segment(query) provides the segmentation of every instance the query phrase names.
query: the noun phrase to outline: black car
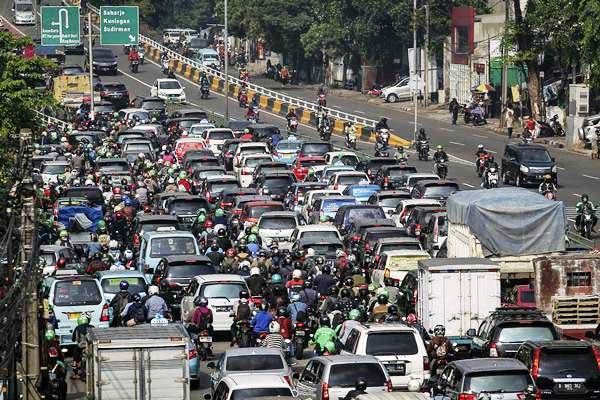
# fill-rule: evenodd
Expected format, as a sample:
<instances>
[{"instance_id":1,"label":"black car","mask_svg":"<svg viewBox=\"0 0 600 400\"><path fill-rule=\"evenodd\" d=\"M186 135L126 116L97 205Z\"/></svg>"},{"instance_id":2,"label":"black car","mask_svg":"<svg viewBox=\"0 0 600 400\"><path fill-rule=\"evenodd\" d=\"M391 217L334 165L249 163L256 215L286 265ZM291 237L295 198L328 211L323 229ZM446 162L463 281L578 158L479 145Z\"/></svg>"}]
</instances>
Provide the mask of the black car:
<instances>
[{"instance_id":1,"label":"black car","mask_svg":"<svg viewBox=\"0 0 600 400\"><path fill-rule=\"evenodd\" d=\"M86 74L85 70L79 65L63 65L59 70L59 75L70 75L68 76L75 75L81 75Z\"/></svg>"},{"instance_id":2,"label":"black car","mask_svg":"<svg viewBox=\"0 0 600 400\"><path fill-rule=\"evenodd\" d=\"M412 199L426 199L439 200L443 205L452 194L460 190L458 183L444 180L424 180L418 182L413 188L411 192Z\"/></svg>"},{"instance_id":3,"label":"black car","mask_svg":"<svg viewBox=\"0 0 600 400\"><path fill-rule=\"evenodd\" d=\"M547 174L551 176L555 184L557 184L557 168L555 160L550 154L546 148L540 145L524 144L507 144L501 160L501 176L503 184L508 184L513 181L516 186L523 186L527 184L533 184L540 183Z\"/></svg>"},{"instance_id":4,"label":"black car","mask_svg":"<svg viewBox=\"0 0 600 400\"><path fill-rule=\"evenodd\" d=\"M299 158L305 156L322 156L326 153L334 151L333 144L326 142L303 142L300 151L298 155Z\"/></svg>"},{"instance_id":5,"label":"black car","mask_svg":"<svg viewBox=\"0 0 600 400\"><path fill-rule=\"evenodd\" d=\"M472 355L476 357L514 357L522 343L529 340L536 341L558 340L559 336L553 323L547 319L541 310L530 308L509 308L498 308L483 321L473 339Z\"/></svg>"},{"instance_id":6,"label":"black car","mask_svg":"<svg viewBox=\"0 0 600 400\"><path fill-rule=\"evenodd\" d=\"M197 109L182 109L174 111L170 116L170 119L176 119L183 118L187 119L192 118L203 119L207 118L207 114L205 111Z\"/></svg>"},{"instance_id":7,"label":"black car","mask_svg":"<svg viewBox=\"0 0 600 400\"><path fill-rule=\"evenodd\" d=\"M402 187L403 183L402 177L408 174L417 173L417 169L413 166L401 165L388 165L390 166L383 165L379 170L373 181L374 183L378 184L385 190L389 190L398 189Z\"/></svg>"},{"instance_id":8,"label":"black car","mask_svg":"<svg viewBox=\"0 0 600 400\"><path fill-rule=\"evenodd\" d=\"M112 102L106 101L102 101L94 103L94 114L98 116L103 116L111 119L115 111L115 108Z\"/></svg>"},{"instance_id":9,"label":"black car","mask_svg":"<svg viewBox=\"0 0 600 400\"><path fill-rule=\"evenodd\" d=\"M92 63L93 71L99 74L104 73L106 74L117 75L118 69L118 61L116 56L110 48L96 47L92 49ZM89 65L85 66L89 69ZM86 63L88 63L87 59L86 57Z\"/></svg>"},{"instance_id":10,"label":"black car","mask_svg":"<svg viewBox=\"0 0 600 400\"><path fill-rule=\"evenodd\" d=\"M232 171L233 169L234 154L235 154L238 144L244 142L250 142L250 140L235 138L237 139L229 139L225 141L221 148L221 152L219 156L221 162L224 166L227 171Z\"/></svg>"},{"instance_id":11,"label":"black car","mask_svg":"<svg viewBox=\"0 0 600 400\"><path fill-rule=\"evenodd\" d=\"M523 363L529 370L534 380L537 389L541 399L596 399L600 397L600 371L598 363L598 349L588 342L571 340L559 340L555 341L526 341L520 347L515 358Z\"/></svg>"},{"instance_id":12,"label":"black car","mask_svg":"<svg viewBox=\"0 0 600 400\"><path fill-rule=\"evenodd\" d=\"M166 119L166 109L165 100L157 97L137 97L135 100L135 107L143 109L149 112L150 116L159 120L163 120Z\"/></svg>"},{"instance_id":13,"label":"black car","mask_svg":"<svg viewBox=\"0 0 600 400\"><path fill-rule=\"evenodd\" d=\"M380 206L372 205L366 205L358 204L356 205L343 205L338 209L334 218L333 223L338 229L342 235L346 235L353 222L361 220L374 219L386 219L386 216L383 210Z\"/></svg>"},{"instance_id":14,"label":"black car","mask_svg":"<svg viewBox=\"0 0 600 400\"><path fill-rule=\"evenodd\" d=\"M254 187L260 188L261 194L268 195L270 196L272 200L279 201L283 201L291 185L296 182L294 174L290 172L279 172L275 173L264 174L258 177L253 184Z\"/></svg>"},{"instance_id":15,"label":"black car","mask_svg":"<svg viewBox=\"0 0 600 400\"><path fill-rule=\"evenodd\" d=\"M206 199L199 196L191 195L185 196L177 196L167 199L166 205L167 213L171 215L176 215L178 219L181 228L186 229L190 228L196 217L198 210L202 208L208 211L212 209L209 203Z\"/></svg>"},{"instance_id":16,"label":"black car","mask_svg":"<svg viewBox=\"0 0 600 400\"><path fill-rule=\"evenodd\" d=\"M102 100L111 102L118 110L128 107L130 99L128 91L125 84L116 82L104 82L99 84L100 96Z\"/></svg>"},{"instance_id":17,"label":"black car","mask_svg":"<svg viewBox=\"0 0 600 400\"><path fill-rule=\"evenodd\" d=\"M387 166L397 165L398 161L394 158L384 157L375 157L362 161L356 166L356 170L365 172L369 177L370 179L374 179L377 175L382 167Z\"/></svg>"},{"instance_id":18,"label":"black car","mask_svg":"<svg viewBox=\"0 0 600 400\"><path fill-rule=\"evenodd\" d=\"M270 143L272 136L277 134L281 135L279 128L273 125L269 124L251 124L248 128L253 136L255 142L256 141Z\"/></svg>"}]
</instances>

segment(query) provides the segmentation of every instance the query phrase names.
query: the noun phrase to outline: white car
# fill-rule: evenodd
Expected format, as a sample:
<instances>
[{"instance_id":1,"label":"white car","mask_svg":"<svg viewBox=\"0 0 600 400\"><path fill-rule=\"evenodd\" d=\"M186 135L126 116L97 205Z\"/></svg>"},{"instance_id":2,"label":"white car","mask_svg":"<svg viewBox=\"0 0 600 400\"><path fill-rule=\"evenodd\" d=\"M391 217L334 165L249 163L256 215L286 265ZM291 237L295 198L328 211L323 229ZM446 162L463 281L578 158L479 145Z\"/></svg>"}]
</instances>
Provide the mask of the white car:
<instances>
[{"instance_id":1,"label":"white car","mask_svg":"<svg viewBox=\"0 0 600 400\"><path fill-rule=\"evenodd\" d=\"M400 100L410 100L413 95L412 87L411 86L409 77L406 77L399 80L399 81L392 85L384 88L380 96L382 98L387 102L394 103Z\"/></svg>"},{"instance_id":2,"label":"white car","mask_svg":"<svg viewBox=\"0 0 600 400\"><path fill-rule=\"evenodd\" d=\"M343 238L338 229L334 225L330 224L307 224L309 225L298 226L291 235L290 240L292 243L300 240L304 238L314 238L322 240L339 239L337 240L343 241Z\"/></svg>"},{"instance_id":3,"label":"white car","mask_svg":"<svg viewBox=\"0 0 600 400\"><path fill-rule=\"evenodd\" d=\"M354 152L346 151L336 151L332 152L328 152L324 155L327 165L335 165L342 164L347 166L356 167L360 161L358 157Z\"/></svg>"},{"instance_id":4,"label":"white car","mask_svg":"<svg viewBox=\"0 0 600 400\"><path fill-rule=\"evenodd\" d=\"M203 135L206 130L217 127L214 124L210 123L197 123L199 124L194 124L189 128L188 132L188 136L190 137L199 138L203 138Z\"/></svg>"},{"instance_id":5,"label":"white car","mask_svg":"<svg viewBox=\"0 0 600 400\"><path fill-rule=\"evenodd\" d=\"M274 240L277 240L278 246L281 250L290 250L293 242L290 241L292 234L297 227L303 224L296 212L290 211L273 211L262 214L258 221L259 233L263 246L270 246Z\"/></svg>"},{"instance_id":6,"label":"white car","mask_svg":"<svg viewBox=\"0 0 600 400\"><path fill-rule=\"evenodd\" d=\"M207 298L209 302L208 308L213 312L213 330L221 332L225 331L229 332L233 320L230 315L233 309L234 303L239 300L239 292L243 290L248 291L248 287L244 278L236 274L211 274L209 275L199 275L193 278L184 293L181 303L181 318L183 322L191 320L195 309L194 300L198 296Z\"/></svg>"},{"instance_id":7,"label":"white car","mask_svg":"<svg viewBox=\"0 0 600 400\"><path fill-rule=\"evenodd\" d=\"M204 399L227 400L232 400L256 398L266 399L289 398L293 398L294 392L286 379L280 375L276 374L248 373L249 374L229 375L223 378L216 386L213 396L205 395Z\"/></svg>"},{"instance_id":8,"label":"white car","mask_svg":"<svg viewBox=\"0 0 600 400\"><path fill-rule=\"evenodd\" d=\"M58 176L66 173L66 171L70 169L70 163L67 161L47 161L42 164L41 172L41 176L44 184L56 183L58 179Z\"/></svg>"},{"instance_id":9,"label":"white car","mask_svg":"<svg viewBox=\"0 0 600 400\"><path fill-rule=\"evenodd\" d=\"M429 173L413 173L405 176L405 181L404 185L409 192L411 192L418 182L425 180L440 180L440 178L437 174Z\"/></svg>"},{"instance_id":10,"label":"white car","mask_svg":"<svg viewBox=\"0 0 600 400\"><path fill-rule=\"evenodd\" d=\"M327 189L319 189L317 190L311 190L305 193L304 197L304 201L301 207L300 213L307 221L308 219L314 202L317 198L327 196L337 196L341 195L341 191L337 190Z\"/></svg>"},{"instance_id":11,"label":"white car","mask_svg":"<svg viewBox=\"0 0 600 400\"><path fill-rule=\"evenodd\" d=\"M235 138L233 131L231 129L223 128L212 128L204 131L203 136L207 148L209 148L215 155L219 155L221 152L221 147L225 142L227 140Z\"/></svg>"},{"instance_id":12,"label":"white car","mask_svg":"<svg viewBox=\"0 0 600 400\"><path fill-rule=\"evenodd\" d=\"M259 154L250 154L242 157L237 172L238 179L242 187L247 187L251 186L253 173L256 167L260 164L266 162L273 162L273 156L265 153Z\"/></svg>"},{"instance_id":13,"label":"white car","mask_svg":"<svg viewBox=\"0 0 600 400\"><path fill-rule=\"evenodd\" d=\"M151 89L151 96L155 97L159 97L167 102L176 103L182 103L182 104L186 102L186 95L184 90L185 88L175 79L165 78L161 78L155 80Z\"/></svg>"},{"instance_id":14,"label":"white car","mask_svg":"<svg viewBox=\"0 0 600 400\"><path fill-rule=\"evenodd\" d=\"M361 184L369 184L370 182L368 175L366 173L357 171L344 171L342 172L338 172L331 176L328 182L330 189L337 190L343 192L346 187L350 185Z\"/></svg>"},{"instance_id":15,"label":"white car","mask_svg":"<svg viewBox=\"0 0 600 400\"><path fill-rule=\"evenodd\" d=\"M119 120L124 121L129 121L133 119L136 119L143 124L149 123L151 121L149 112L147 110L139 108L124 108L126 109L121 109L118 113Z\"/></svg>"},{"instance_id":16,"label":"white car","mask_svg":"<svg viewBox=\"0 0 600 400\"><path fill-rule=\"evenodd\" d=\"M410 381L415 380L422 384L429 376L429 360L424 342L416 329L402 324L388 323L384 324L373 324L356 326L351 331L340 354L345 355L373 355L383 364L391 378L392 386L396 389L402 389L406 390Z\"/></svg>"},{"instance_id":17,"label":"white car","mask_svg":"<svg viewBox=\"0 0 600 400\"><path fill-rule=\"evenodd\" d=\"M442 207L441 203L437 200L425 199L409 199L405 200L401 200L394 211L391 213L391 218L394 222L397 227L403 227L407 217L409 216L410 212L414 207L421 206L437 206Z\"/></svg>"}]
</instances>

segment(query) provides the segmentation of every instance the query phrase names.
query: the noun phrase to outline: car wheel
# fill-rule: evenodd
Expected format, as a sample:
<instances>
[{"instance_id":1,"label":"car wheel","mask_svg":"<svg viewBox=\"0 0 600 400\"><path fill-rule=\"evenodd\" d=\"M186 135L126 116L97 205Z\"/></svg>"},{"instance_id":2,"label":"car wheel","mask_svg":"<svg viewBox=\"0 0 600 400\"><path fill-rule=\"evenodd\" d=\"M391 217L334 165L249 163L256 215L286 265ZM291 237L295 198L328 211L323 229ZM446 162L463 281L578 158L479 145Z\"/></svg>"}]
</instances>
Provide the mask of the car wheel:
<instances>
[{"instance_id":1,"label":"car wheel","mask_svg":"<svg viewBox=\"0 0 600 400\"><path fill-rule=\"evenodd\" d=\"M501 174L502 183L506 185L507 184L509 184L509 180L507 175L504 170L503 170Z\"/></svg>"},{"instance_id":2,"label":"car wheel","mask_svg":"<svg viewBox=\"0 0 600 400\"><path fill-rule=\"evenodd\" d=\"M522 187L523 183L522 181L521 174L518 174L515 181L515 185L518 187Z\"/></svg>"},{"instance_id":3,"label":"car wheel","mask_svg":"<svg viewBox=\"0 0 600 400\"><path fill-rule=\"evenodd\" d=\"M394 103L398 101L398 97L394 94L391 94L386 97L387 102Z\"/></svg>"}]
</instances>

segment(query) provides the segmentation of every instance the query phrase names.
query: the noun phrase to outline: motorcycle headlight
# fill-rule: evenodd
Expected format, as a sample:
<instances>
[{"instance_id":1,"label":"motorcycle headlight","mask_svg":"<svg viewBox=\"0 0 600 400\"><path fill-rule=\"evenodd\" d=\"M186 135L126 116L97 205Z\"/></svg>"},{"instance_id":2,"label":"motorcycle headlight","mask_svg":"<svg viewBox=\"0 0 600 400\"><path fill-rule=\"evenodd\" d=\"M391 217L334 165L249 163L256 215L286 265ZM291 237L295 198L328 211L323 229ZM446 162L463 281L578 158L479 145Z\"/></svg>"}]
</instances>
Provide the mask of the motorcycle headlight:
<instances>
[{"instance_id":1,"label":"motorcycle headlight","mask_svg":"<svg viewBox=\"0 0 600 400\"><path fill-rule=\"evenodd\" d=\"M553 166L552 168L552 172L555 173L557 173L557 166Z\"/></svg>"},{"instance_id":2,"label":"motorcycle headlight","mask_svg":"<svg viewBox=\"0 0 600 400\"><path fill-rule=\"evenodd\" d=\"M520 166L520 171L524 173L528 173L529 172L529 168L525 166L521 165L523 166Z\"/></svg>"}]
</instances>

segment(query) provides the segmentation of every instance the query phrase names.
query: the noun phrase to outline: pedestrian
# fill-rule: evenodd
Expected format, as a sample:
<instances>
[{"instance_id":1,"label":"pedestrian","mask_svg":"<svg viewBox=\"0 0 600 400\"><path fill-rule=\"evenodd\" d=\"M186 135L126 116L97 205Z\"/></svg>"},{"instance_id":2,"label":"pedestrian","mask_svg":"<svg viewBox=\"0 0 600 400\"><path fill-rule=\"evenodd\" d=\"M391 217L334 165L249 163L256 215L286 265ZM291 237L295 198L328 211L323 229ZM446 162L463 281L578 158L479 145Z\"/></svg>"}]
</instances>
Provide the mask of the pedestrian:
<instances>
[{"instance_id":1,"label":"pedestrian","mask_svg":"<svg viewBox=\"0 0 600 400\"><path fill-rule=\"evenodd\" d=\"M452 125L456 125L459 111L459 106L458 102L456 98L453 98L449 104L449 111L451 115L451 121Z\"/></svg>"},{"instance_id":2,"label":"pedestrian","mask_svg":"<svg viewBox=\"0 0 600 400\"><path fill-rule=\"evenodd\" d=\"M507 103L504 111L505 113L505 123L507 128L508 138L511 139L513 130L514 120L515 115L514 112L513 107L511 103Z\"/></svg>"}]
</instances>

